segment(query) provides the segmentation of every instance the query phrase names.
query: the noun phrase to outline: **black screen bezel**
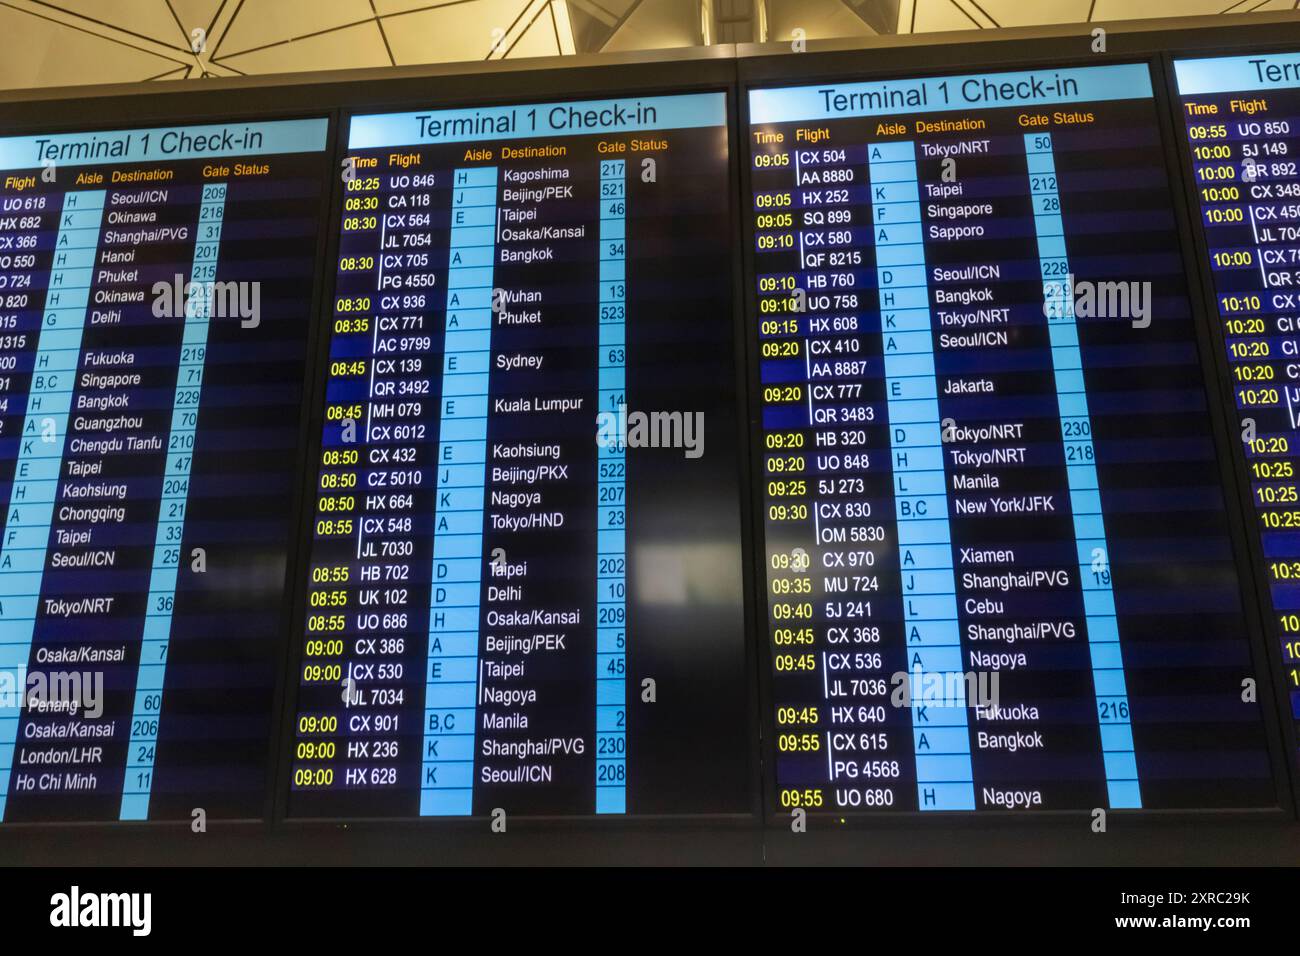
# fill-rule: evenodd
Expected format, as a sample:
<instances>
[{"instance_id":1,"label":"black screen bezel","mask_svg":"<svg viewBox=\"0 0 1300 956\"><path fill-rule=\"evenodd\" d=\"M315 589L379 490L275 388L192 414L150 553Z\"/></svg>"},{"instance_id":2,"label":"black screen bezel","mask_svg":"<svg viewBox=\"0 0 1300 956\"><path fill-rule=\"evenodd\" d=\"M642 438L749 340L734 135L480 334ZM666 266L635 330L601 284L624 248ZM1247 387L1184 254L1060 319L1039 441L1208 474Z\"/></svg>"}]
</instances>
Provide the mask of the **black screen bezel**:
<instances>
[{"instance_id":1,"label":"black screen bezel","mask_svg":"<svg viewBox=\"0 0 1300 956\"><path fill-rule=\"evenodd\" d=\"M1089 25L1081 25L1078 35L941 46L920 51L905 48L789 53L740 60L740 126L743 135L749 132L748 92L753 89L850 81L1130 63L1146 64L1151 77L1155 117L1168 177L1170 202L1180 226L1181 252L1225 501L1225 509L1239 572L1241 601L1260 690L1261 712L1277 798L1276 806L1255 808L1110 811L1127 829L1183 825L1208 819L1239 822L1295 820L1290 770L1279 741L1276 695L1254 583L1245 579L1250 555L1241 507L1243 501L1230 458L1226 413L1209 384L1217 378L1216 356L1198 276L1201 271L1190 244L1183 171L1167 119L1172 110L1165 83L1163 55L1170 45L1205 39L1204 31L1148 32L1107 37L1107 52L1093 52ZM1092 816L1086 812L1060 810L987 813L964 811L886 811L806 815L809 830L835 833L842 839L856 828L877 838L881 831L902 827L959 834L990 828L1005 832L1027 824L1072 846L1072 831L1088 835ZM765 828L792 849L801 843L785 839L791 817L774 809L775 771L762 747ZM760 706L765 740L775 734L769 639L760 634ZM757 504L764 500L758 451L760 395L756 384L748 396L755 454L750 466L756 482L749 492ZM762 511L750 511L755 549L751 558L757 589L766 578ZM752 217L744 214L746 276L754 275L754 233ZM765 631L767 623L766 595L759 593L755 617ZM758 367L757 338L747 330L751 372ZM1251 25L1233 36L1246 45L1264 29ZM746 316L757 315L753 281L746 288ZM752 194L749 162L745 162L742 202ZM1270 24L1266 32L1276 39L1279 26ZM1300 36L1300 23L1286 26Z\"/></svg>"},{"instance_id":2,"label":"black screen bezel","mask_svg":"<svg viewBox=\"0 0 1300 956\"><path fill-rule=\"evenodd\" d=\"M618 68L603 82L593 85L578 70L548 71L527 76L529 96L508 95L516 88L513 76L456 77L440 83L436 93L390 91L391 83L383 85L387 97L342 112L338 138L338 162L347 154L346 144L351 121L355 116L429 109L498 105L521 106L558 99L682 93L723 93L727 110L729 227L733 235L732 265L732 356L737 396L743 395L744 367L739 348L741 341L739 243L734 236L739 224L735 214L738 153L730 118L734 113L734 92L728 63L697 64L683 76L680 64L670 68L657 65ZM657 825L670 821L694 825L708 823L720 826L753 825L758 811L752 783L757 764L756 703L750 699L746 723L750 753L749 812L659 815L512 815L507 827L530 831L550 827L571 828L578 824L603 832L620 831L652 832ZM318 829L324 827L408 827L429 829L468 838L490 832L487 817L383 817L317 818L288 816L289 761L283 758L275 789L277 800L275 820L292 829ZM746 466L748 433L743 414L737 414L738 490L740 494L741 574L745 640L743 668L752 698L754 660L751 641L752 583L747 573L747 502L743 498L750 484ZM323 425L324 370L328 364L329 334L324 332L318 345L314 390L319 390L312 407L313 448L318 454ZM282 723L281 755L287 755L294 739L291 708L295 694L287 692ZM325 286L333 291L335 271L327 267L337 258L338 234L329 237ZM304 543L304 561L309 560L310 516L305 516L300 535ZM296 596L295 632L300 634L305 610L302 594ZM305 494L310 495L316 481L315 466L303 477ZM335 183L336 204L329 223L337 222L343 190ZM296 675L301 653L297 654L287 671ZM484 83L487 78L505 82Z\"/></svg>"},{"instance_id":3,"label":"black screen bezel","mask_svg":"<svg viewBox=\"0 0 1300 956\"><path fill-rule=\"evenodd\" d=\"M0 106L0 136L17 136L48 132L89 133L122 129L144 129L159 125L187 126L228 122L261 122L302 119L325 119L327 126L321 154L326 165L332 161L337 121L333 111L318 109L309 112L272 110L256 113L249 111L230 112L227 104L212 103L211 110L193 109L178 123L174 112L132 111L133 99L120 104L124 109L96 109L94 122L86 122L83 103L42 104L36 112L49 112L50 118L39 123L26 122L26 110L17 122L9 122L7 106ZM24 829L42 831L67 827L77 830L108 828L115 830L168 828L178 826L175 821L147 820L143 821L117 821L11 822L0 826L0 852L6 831ZM315 319L320 309L318 270L324 251L323 234L317 234L311 300L307 308L303 358L304 375L312 369L317 325ZM275 736L278 726L284 679L283 653L289 606L282 595L279 630L273 656L279 662L268 720ZM305 465L306 443L302 423L310 396L304 386L300 406L298 436L290 487L296 486L295 477ZM296 535L286 542L284 596L299 555L300 542ZM271 793L263 794L262 813L258 817L223 820L223 825L261 824L270 818ZM295 491L287 503L290 533L295 533L303 500ZM318 222L325 224L328 211L329 189L322 189L317 212ZM268 748L267 773L274 772L277 754L274 745ZM63 115L69 116L65 125L57 122Z\"/></svg>"},{"instance_id":4,"label":"black screen bezel","mask_svg":"<svg viewBox=\"0 0 1300 956\"><path fill-rule=\"evenodd\" d=\"M511 90L529 89L529 98L602 97L612 89L671 92L725 90L730 108L734 314L741 451L742 549L750 549L744 576L750 710L753 818L742 822L676 817L645 826L590 827L588 817L513 824L507 837L447 829L443 821L285 822L277 816L283 732L269 742L276 760L268 787L266 820L210 823L209 834L193 834L183 822L0 825L0 863L232 864L639 862L765 863L994 863L1293 862L1300 848L1294 805L1274 811L1201 811L1115 820L1125 839L1108 841L1085 830L1086 821L1034 814L880 815L869 826L790 834L782 819L761 828L769 772L762 768L758 694L766 694L767 654L765 574L756 543L764 539L753 508L759 486L748 447L755 419L748 322L750 223L739 223L748 202L748 170L741 191L740 155L747 152L747 86L807 84L822 76L861 78L1017 68L1047 61L1081 60L1080 65L1136 60L1149 62L1158 106L1169 114L1162 130L1174 204L1185 224L1188 198L1173 180L1185 179L1167 72L1173 53L1190 57L1300 41L1300 25L1293 16L1259 16L1108 25L1108 54L1087 51L1092 23L1020 32L987 40L990 33L807 44L813 53L774 52L778 45L692 49L656 55L579 58L538 70L526 61L477 64L361 71L320 77L270 77L9 94L13 101L0 104L0 134L168 124L328 115L335 170L344 152L339 141L344 113L522 99ZM298 466L303 476L293 514L299 530L287 568L285 658L276 710L284 732L287 673L297 650L305 568L303 488L315 487L307 453L319 444L320 429L313 427L320 367L307 368ZM328 348L322 289L333 289L333 226L320 239L309 363ZM1191 294L1202 347L1209 322L1202 291ZM320 219L330 225L340 180L336 175ZM1203 271L1183 236L1185 266ZM1238 481L1221 457L1227 495ZM1217 438L1227 415L1212 403ZM1290 772L1278 777L1278 788L1289 790ZM1221 352L1211 347L1210 364L1221 364Z\"/></svg>"},{"instance_id":5,"label":"black screen bezel","mask_svg":"<svg viewBox=\"0 0 1300 956\"><path fill-rule=\"evenodd\" d=\"M757 706L751 621L753 584L748 574L748 430L742 404L737 406L736 427L744 654L742 678L745 682L748 812L692 815L511 817L507 837L492 838L486 818L289 819L285 816L296 670L300 657L313 499L321 434L324 384L338 237L332 223L342 200L341 175L334 175L323 192L299 437L298 473L291 513L294 528L286 570L279 652L283 664L277 681L263 819L208 821L208 834L192 834L187 821L28 823L0 826L0 862L78 862L92 846L114 862L150 864L174 862L446 862L509 862L635 858L660 863L686 858L741 863L759 862L757 773L758 759ZM722 92L726 107L728 217L731 236L732 355L737 401L745 394L739 228L735 207L739 177L735 126L735 67L728 47L626 63L575 68L519 69L517 61L498 73L478 74L479 64L458 64L393 78L390 71L368 71L374 77L351 83L353 74L302 85L252 81L222 82L223 90L178 87L166 91L105 96L92 88L93 100L30 100L0 105L0 136L61 129L111 129L160 124L190 123L327 116L330 123L327 151L336 173L346 153L346 131L351 115L480 104L603 98L617 93L649 95L694 92ZM230 110L231 88L237 88L242 109Z\"/></svg>"},{"instance_id":6,"label":"black screen bezel","mask_svg":"<svg viewBox=\"0 0 1300 956\"><path fill-rule=\"evenodd\" d=\"M1213 366L1210 382L1219 389L1222 409L1230 410L1227 460L1238 489L1237 499L1242 510L1242 524L1249 543L1247 561L1260 610L1264 642L1272 680L1279 731L1290 759L1283 758L1293 779L1294 800L1300 811L1300 722L1291 716L1289 694L1282 680L1287 668L1270 623L1274 613L1257 517L1251 494L1252 480L1249 473L1249 464L1240 441L1231 440L1237 432L1235 396L1226 351L1226 335L1219 313L1213 275L1209 262L1209 244L1199 213L1199 202L1192 174L1193 161L1183 119L1174 61L1239 55L1300 52L1300 30L1291 32L1295 39L1291 43L1258 45L1221 47L1213 51L1199 50L1188 56L1165 51L1161 56L1169 105L1168 116L1174 136L1178 164L1188 218L1187 240L1193 247L1197 270L1197 282L1213 346Z\"/></svg>"}]
</instances>

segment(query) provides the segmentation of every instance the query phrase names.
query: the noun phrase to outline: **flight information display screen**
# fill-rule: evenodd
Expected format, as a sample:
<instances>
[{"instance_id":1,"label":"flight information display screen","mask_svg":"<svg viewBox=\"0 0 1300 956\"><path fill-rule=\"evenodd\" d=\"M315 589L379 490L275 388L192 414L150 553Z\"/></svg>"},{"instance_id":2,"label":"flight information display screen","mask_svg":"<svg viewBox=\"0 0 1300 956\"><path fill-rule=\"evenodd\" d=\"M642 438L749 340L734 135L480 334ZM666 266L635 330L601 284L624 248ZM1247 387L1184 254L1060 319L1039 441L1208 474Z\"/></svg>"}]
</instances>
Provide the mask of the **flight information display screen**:
<instances>
[{"instance_id":1,"label":"flight information display screen","mask_svg":"<svg viewBox=\"0 0 1300 956\"><path fill-rule=\"evenodd\" d=\"M757 436L766 534L773 812L1155 809L1277 806L1260 708L1248 685L1255 675L1149 72L1143 64L752 89L749 94L755 312L750 321L759 357L761 433Z\"/></svg>"},{"instance_id":2,"label":"flight information display screen","mask_svg":"<svg viewBox=\"0 0 1300 956\"><path fill-rule=\"evenodd\" d=\"M5 822L249 818L265 813L276 679L282 665L289 508L300 436L301 394L323 187L328 171L326 119L40 134L0 139L0 496L4 502L0 558L0 813Z\"/></svg>"},{"instance_id":3,"label":"flight information display screen","mask_svg":"<svg viewBox=\"0 0 1300 956\"><path fill-rule=\"evenodd\" d=\"M1295 465L1300 459L1300 204L1300 53L1175 60L1175 72L1201 222L1248 474L1250 496L1262 551L1259 557L1272 599L1270 630L1279 647L1284 671L1278 678L1287 691L1292 719L1300 721L1300 486Z\"/></svg>"},{"instance_id":4,"label":"flight information display screen","mask_svg":"<svg viewBox=\"0 0 1300 956\"><path fill-rule=\"evenodd\" d=\"M708 93L354 116L350 122L330 339L297 703L292 726L288 810L290 817L447 817L496 814L559 815L750 812L749 749L741 576L738 429L731 258L729 157L724 93Z\"/></svg>"}]
</instances>

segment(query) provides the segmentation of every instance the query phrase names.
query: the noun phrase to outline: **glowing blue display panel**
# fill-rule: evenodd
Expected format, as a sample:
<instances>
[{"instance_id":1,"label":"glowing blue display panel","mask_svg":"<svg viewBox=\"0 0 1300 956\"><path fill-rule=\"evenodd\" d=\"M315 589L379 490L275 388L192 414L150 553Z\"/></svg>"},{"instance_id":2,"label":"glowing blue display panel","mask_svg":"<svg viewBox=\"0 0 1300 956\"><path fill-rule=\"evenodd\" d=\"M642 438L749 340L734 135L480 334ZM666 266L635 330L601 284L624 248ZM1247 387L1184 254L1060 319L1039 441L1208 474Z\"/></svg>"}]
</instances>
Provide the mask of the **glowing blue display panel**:
<instances>
[{"instance_id":1,"label":"glowing blue display panel","mask_svg":"<svg viewBox=\"0 0 1300 956\"><path fill-rule=\"evenodd\" d=\"M334 222L340 241L324 392L323 425L288 801L290 817L610 816L750 811L741 573L737 398L730 234L731 185L725 94L701 93L357 116L350 119L345 196Z\"/></svg>"},{"instance_id":2,"label":"glowing blue display panel","mask_svg":"<svg viewBox=\"0 0 1300 956\"><path fill-rule=\"evenodd\" d=\"M748 91L753 338L758 355L758 468L763 483L768 631L770 812L1137 810L1277 806L1260 706L1242 687L1255 673L1148 65L1138 64L822 84Z\"/></svg>"},{"instance_id":3,"label":"glowing blue display panel","mask_svg":"<svg viewBox=\"0 0 1300 956\"><path fill-rule=\"evenodd\" d=\"M0 814L5 822L96 821L262 817L267 809L275 687L282 658L286 576L307 338L323 191L329 181L326 119L34 134L0 139L0 637Z\"/></svg>"},{"instance_id":4,"label":"glowing blue display panel","mask_svg":"<svg viewBox=\"0 0 1300 956\"><path fill-rule=\"evenodd\" d=\"M1174 61L1186 154L1208 258L1204 265L1212 276L1218 325L1227 366L1257 541L1256 558L1271 598L1267 625L1279 655L1277 681L1286 692L1290 719L1300 721L1300 498L1296 464L1300 459L1300 326L1300 165L1295 156L1300 143L1300 52Z\"/></svg>"}]
</instances>

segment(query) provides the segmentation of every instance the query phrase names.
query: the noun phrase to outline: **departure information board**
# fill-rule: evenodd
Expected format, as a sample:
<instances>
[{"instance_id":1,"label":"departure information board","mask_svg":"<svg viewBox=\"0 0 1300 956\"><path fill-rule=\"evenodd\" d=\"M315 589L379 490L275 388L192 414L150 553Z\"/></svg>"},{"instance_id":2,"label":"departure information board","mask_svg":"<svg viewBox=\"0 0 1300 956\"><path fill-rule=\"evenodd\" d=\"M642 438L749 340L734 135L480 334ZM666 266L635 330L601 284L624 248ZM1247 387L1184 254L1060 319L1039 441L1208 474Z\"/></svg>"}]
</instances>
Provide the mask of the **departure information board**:
<instances>
[{"instance_id":1,"label":"departure information board","mask_svg":"<svg viewBox=\"0 0 1300 956\"><path fill-rule=\"evenodd\" d=\"M1198 200L1240 436L1248 470L1250 496L1263 553L1259 555L1272 600L1270 630L1279 647L1283 669L1279 682L1287 689L1292 719L1300 722L1300 485L1295 468L1300 452L1300 210L1300 52L1175 61L1175 72L1191 164L1190 175Z\"/></svg>"},{"instance_id":2,"label":"departure information board","mask_svg":"<svg viewBox=\"0 0 1300 956\"><path fill-rule=\"evenodd\" d=\"M651 814L749 811L748 727L741 582L739 467L725 95L704 93L354 116L348 138L316 502L288 786L290 817Z\"/></svg>"},{"instance_id":3,"label":"departure information board","mask_svg":"<svg viewBox=\"0 0 1300 956\"><path fill-rule=\"evenodd\" d=\"M0 497L4 502L0 560L0 815L6 822L263 816L266 807L274 690L283 655L288 514L299 440L306 338L327 162L326 119L29 135L0 139Z\"/></svg>"},{"instance_id":4,"label":"departure information board","mask_svg":"<svg viewBox=\"0 0 1300 956\"><path fill-rule=\"evenodd\" d=\"M751 90L749 94L756 312L770 640L772 812L1151 809L1276 806L1260 708L1246 686L1254 672L1148 66L1112 65Z\"/></svg>"}]
</instances>

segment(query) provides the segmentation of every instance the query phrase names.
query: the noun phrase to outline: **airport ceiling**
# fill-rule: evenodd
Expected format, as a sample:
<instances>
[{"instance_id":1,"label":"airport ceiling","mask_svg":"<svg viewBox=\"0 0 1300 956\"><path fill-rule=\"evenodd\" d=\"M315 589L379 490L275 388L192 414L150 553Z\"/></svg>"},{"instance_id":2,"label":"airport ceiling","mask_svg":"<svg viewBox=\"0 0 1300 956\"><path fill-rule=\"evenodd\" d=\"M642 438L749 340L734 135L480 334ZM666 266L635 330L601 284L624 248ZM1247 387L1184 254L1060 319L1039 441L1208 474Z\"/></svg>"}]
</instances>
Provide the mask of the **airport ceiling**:
<instances>
[{"instance_id":1,"label":"airport ceiling","mask_svg":"<svg viewBox=\"0 0 1300 956\"><path fill-rule=\"evenodd\" d=\"M1130 19L1296 10L1300 0L1009 0L437 0L0 0L0 38L6 55L0 59L0 89L228 76L668 48L713 43L789 39L800 29L808 39L1110 21Z\"/></svg>"}]
</instances>

